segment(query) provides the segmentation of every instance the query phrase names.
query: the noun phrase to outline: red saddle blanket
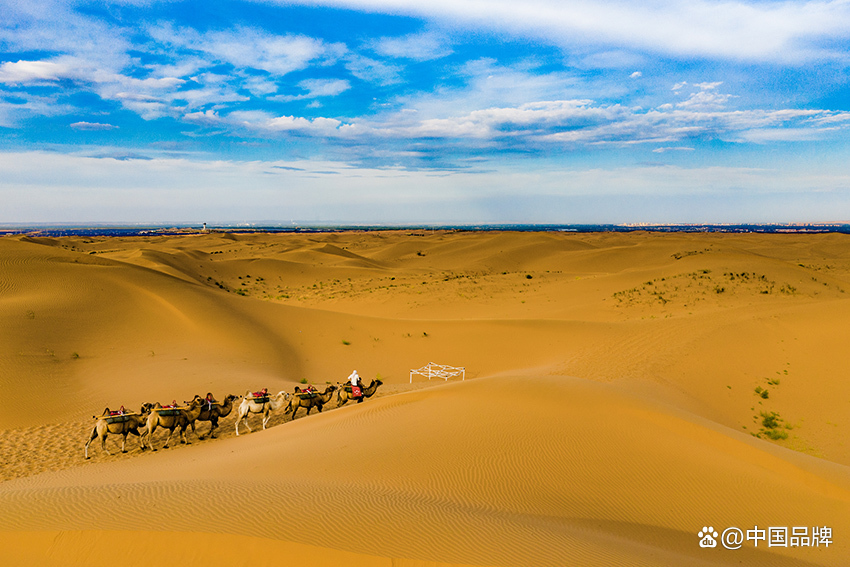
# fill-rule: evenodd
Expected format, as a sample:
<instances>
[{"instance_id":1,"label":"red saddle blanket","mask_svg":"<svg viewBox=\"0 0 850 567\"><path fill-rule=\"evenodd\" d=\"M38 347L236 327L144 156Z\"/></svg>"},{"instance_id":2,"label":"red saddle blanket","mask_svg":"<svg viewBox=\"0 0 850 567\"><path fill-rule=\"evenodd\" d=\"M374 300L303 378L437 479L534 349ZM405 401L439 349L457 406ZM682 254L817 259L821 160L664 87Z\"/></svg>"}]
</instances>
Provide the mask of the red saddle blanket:
<instances>
[{"instance_id":1,"label":"red saddle blanket","mask_svg":"<svg viewBox=\"0 0 850 567\"><path fill-rule=\"evenodd\" d=\"M358 398L362 396L362 389L358 386L351 386L351 396L354 398Z\"/></svg>"}]
</instances>

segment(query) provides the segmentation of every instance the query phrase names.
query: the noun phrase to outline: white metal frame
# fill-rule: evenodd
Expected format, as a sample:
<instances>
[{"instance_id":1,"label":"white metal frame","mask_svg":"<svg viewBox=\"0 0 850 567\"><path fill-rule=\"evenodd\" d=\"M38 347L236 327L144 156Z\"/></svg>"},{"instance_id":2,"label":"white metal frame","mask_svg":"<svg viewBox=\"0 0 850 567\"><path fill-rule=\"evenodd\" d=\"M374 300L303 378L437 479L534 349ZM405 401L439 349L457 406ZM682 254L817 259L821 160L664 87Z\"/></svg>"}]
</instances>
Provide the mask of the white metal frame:
<instances>
[{"instance_id":1,"label":"white metal frame","mask_svg":"<svg viewBox=\"0 0 850 567\"><path fill-rule=\"evenodd\" d=\"M442 365L431 362L419 369L412 369L410 372L410 382L412 384L413 376L416 375L426 376L429 380L433 377L438 378L442 378L447 381L449 378L454 377L461 376L462 380L465 380L465 367L454 367L446 365Z\"/></svg>"}]
</instances>

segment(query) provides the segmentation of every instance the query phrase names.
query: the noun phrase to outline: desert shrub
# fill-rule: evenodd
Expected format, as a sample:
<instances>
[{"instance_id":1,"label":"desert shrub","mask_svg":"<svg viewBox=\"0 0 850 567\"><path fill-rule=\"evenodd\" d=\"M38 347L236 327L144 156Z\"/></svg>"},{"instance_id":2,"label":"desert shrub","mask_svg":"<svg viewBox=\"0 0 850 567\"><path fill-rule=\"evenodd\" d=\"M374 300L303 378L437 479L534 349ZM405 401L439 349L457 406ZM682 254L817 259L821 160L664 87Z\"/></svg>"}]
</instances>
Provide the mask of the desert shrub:
<instances>
[{"instance_id":1,"label":"desert shrub","mask_svg":"<svg viewBox=\"0 0 850 567\"><path fill-rule=\"evenodd\" d=\"M778 413L774 412L760 412L762 419L762 426L768 429L778 429L781 425L782 420Z\"/></svg>"},{"instance_id":2,"label":"desert shrub","mask_svg":"<svg viewBox=\"0 0 850 567\"><path fill-rule=\"evenodd\" d=\"M771 429L763 432L765 436L773 440L783 440L788 438L788 433L781 430L777 430Z\"/></svg>"}]
</instances>

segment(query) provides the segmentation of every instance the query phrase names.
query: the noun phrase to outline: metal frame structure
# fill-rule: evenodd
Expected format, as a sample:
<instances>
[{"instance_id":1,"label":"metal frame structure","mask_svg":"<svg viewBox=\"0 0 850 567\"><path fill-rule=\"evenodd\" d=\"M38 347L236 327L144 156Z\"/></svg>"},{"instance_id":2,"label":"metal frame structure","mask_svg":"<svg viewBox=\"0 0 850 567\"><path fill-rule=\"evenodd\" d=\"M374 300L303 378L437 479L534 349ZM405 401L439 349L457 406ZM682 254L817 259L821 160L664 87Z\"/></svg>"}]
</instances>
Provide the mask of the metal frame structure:
<instances>
[{"instance_id":1,"label":"metal frame structure","mask_svg":"<svg viewBox=\"0 0 850 567\"><path fill-rule=\"evenodd\" d=\"M413 377L415 375L420 375L428 377L429 381L433 377L438 378L442 378L447 381L449 378L461 376L462 380L465 380L465 367L455 367L446 365L442 365L432 362L418 369L412 369L410 372L410 383L412 383Z\"/></svg>"}]
</instances>

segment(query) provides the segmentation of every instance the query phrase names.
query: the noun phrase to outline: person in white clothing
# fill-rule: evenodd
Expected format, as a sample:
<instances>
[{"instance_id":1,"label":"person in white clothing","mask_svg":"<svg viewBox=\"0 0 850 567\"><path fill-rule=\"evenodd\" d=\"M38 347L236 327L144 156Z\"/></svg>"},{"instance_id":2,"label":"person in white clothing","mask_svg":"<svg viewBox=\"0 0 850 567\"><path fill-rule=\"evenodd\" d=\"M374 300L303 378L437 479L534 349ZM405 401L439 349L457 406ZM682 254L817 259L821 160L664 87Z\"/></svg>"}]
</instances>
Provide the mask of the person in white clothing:
<instances>
[{"instance_id":1,"label":"person in white clothing","mask_svg":"<svg viewBox=\"0 0 850 567\"><path fill-rule=\"evenodd\" d=\"M361 382L361 378L358 374L356 370L354 370L348 378L348 382L353 386L360 386Z\"/></svg>"}]
</instances>

